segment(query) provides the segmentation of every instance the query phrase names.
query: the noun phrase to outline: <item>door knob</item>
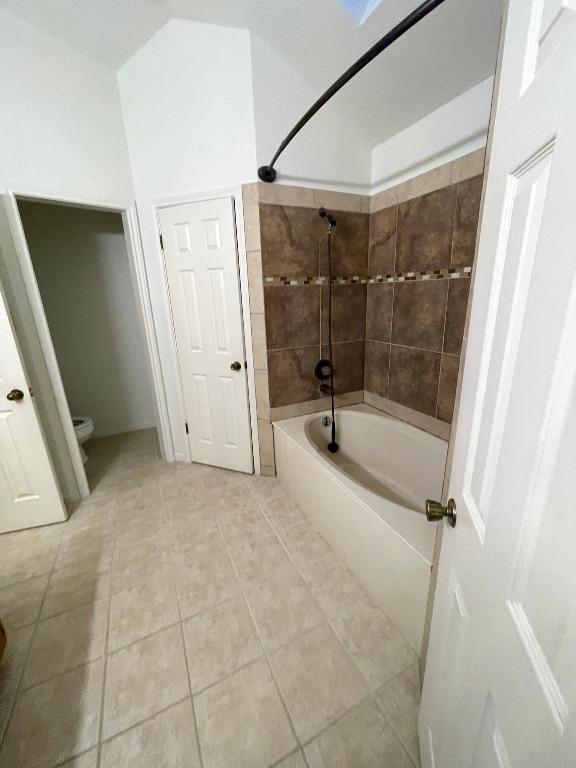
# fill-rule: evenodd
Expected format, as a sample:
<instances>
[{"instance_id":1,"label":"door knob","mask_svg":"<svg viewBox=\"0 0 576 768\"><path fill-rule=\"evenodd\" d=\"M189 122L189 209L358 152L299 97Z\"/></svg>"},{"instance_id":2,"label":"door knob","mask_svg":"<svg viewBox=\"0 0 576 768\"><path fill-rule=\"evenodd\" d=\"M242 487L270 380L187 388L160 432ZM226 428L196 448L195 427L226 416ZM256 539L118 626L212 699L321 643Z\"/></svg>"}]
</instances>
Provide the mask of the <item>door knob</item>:
<instances>
[{"instance_id":1,"label":"door knob","mask_svg":"<svg viewBox=\"0 0 576 768\"><path fill-rule=\"evenodd\" d=\"M240 371L242 367L241 363L238 361L236 361L232 363L230 367L232 371Z\"/></svg>"},{"instance_id":2,"label":"door knob","mask_svg":"<svg viewBox=\"0 0 576 768\"><path fill-rule=\"evenodd\" d=\"M446 517L451 527L455 527L457 518L456 511L456 504L453 498L449 500L446 506L444 506L439 502L428 499L426 502L426 516L428 521L435 522L441 520Z\"/></svg>"},{"instance_id":3,"label":"door knob","mask_svg":"<svg viewBox=\"0 0 576 768\"><path fill-rule=\"evenodd\" d=\"M12 389L7 395L7 399L10 401L19 401L23 399L24 398L24 394L21 390L17 389Z\"/></svg>"}]
</instances>

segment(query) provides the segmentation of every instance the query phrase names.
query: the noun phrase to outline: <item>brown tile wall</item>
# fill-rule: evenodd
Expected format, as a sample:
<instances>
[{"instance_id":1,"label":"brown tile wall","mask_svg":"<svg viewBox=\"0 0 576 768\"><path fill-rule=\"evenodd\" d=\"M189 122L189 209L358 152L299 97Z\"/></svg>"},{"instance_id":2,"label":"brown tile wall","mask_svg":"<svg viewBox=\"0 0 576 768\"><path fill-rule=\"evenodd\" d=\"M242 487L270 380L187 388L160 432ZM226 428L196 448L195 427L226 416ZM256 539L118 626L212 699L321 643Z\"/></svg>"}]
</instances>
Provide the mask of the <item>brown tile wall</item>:
<instances>
[{"instance_id":1,"label":"brown tile wall","mask_svg":"<svg viewBox=\"0 0 576 768\"><path fill-rule=\"evenodd\" d=\"M460 278L367 285L365 389L387 399L445 422L451 422L458 374L459 360L468 300L469 278ZM388 274L471 266L473 262L483 176L479 175L384 208L369 215L369 273Z\"/></svg>"},{"instance_id":2,"label":"brown tile wall","mask_svg":"<svg viewBox=\"0 0 576 768\"><path fill-rule=\"evenodd\" d=\"M328 285L266 285L266 278L316 278L328 275L327 224L319 217L317 208L261 203L259 209L266 332L270 408L321 399L318 383L312 369L321 356L327 356L328 328ZM338 395L363 389L363 378L366 329L366 284L332 285L333 296L332 315L335 391ZM334 275L366 275L368 254L369 214L356 210L339 210L333 207L337 217L337 226L332 237L332 262ZM332 201L336 206L357 196L334 196Z\"/></svg>"},{"instance_id":3,"label":"brown tile wall","mask_svg":"<svg viewBox=\"0 0 576 768\"><path fill-rule=\"evenodd\" d=\"M272 419L313 412L327 406L312 372L316 361L327 354L328 286L306 284L306 278L323 278L327 273L326 225L317 215L322 205L336 212L338 222L333 241L333 275L361 278L364 283L333 285L333 338L337 404L361 402L365 391L377 407L382 403L436 424L451 421L468 296L469 278L392 283L365 283L366 276L473 265L483 159L483 151L479 151L370 197L279 185L250 184L243 187L245 228L261 466L264 474L275 473ZM297 279L297 285L280 285L278 278ZM267 284L267 278L275 278L274 284Z\"/></svg>"}]
</instances>

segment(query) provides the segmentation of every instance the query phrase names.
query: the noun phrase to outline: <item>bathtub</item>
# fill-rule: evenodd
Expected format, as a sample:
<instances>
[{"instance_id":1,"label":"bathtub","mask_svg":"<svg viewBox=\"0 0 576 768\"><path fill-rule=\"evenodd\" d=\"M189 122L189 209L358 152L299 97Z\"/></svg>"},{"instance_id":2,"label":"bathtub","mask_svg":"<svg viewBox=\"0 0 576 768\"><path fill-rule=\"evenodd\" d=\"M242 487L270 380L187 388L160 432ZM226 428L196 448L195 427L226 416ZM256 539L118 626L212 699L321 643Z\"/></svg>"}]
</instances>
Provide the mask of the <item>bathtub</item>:
<instances>
[{"instance_id":1,"label":"bathtub","mask_svg":"<svg viewBox=\"0 0 576 768\"><path fill-rule=\"evenodd\" d=\"M335 454L328 453L326 446L330 438L330 426L322 426L322 420L329 412L287 419L274 423L277 474L289 494L299 503L331 545L344 559L376 603L382 607L419 655L422 649L427 602L437 525L427 522L424 512L426 498L440 498L448 444L441 439L386 415L364 404L336 410L337 440L341 449Z\"/></svg>"}]
</instances>

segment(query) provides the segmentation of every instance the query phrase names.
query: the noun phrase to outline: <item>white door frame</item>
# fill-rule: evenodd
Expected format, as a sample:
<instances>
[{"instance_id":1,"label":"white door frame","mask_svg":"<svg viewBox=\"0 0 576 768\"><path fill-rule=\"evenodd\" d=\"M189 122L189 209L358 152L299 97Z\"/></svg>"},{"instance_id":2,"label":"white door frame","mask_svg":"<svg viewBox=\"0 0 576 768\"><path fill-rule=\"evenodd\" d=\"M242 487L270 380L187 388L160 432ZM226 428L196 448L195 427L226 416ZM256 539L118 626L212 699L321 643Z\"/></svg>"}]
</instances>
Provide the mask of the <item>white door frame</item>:
<instances>
[{"instance_id":1,"label":"white door frame","mask_svg":"<svg viewBox=\"0 0 576 768\"><path fill-rule=\"evenodd\" d=\"M240 299L248 383L248 389L254 470L257 475L261 473L256 403L256 396L248 283L247 259L244 236L244 218L242 188L238 186L204 192L189 193L152 200L153 223L157 252L162 268L165 303L168 308L172 325L171 339L172 357L176 361L178 370L180 409L185 412L182 390L182 380L178 360L167 275L165 256L160 246L160 232L158 210L182 204L206 201L226 197L233 198L235 221L240 283ZM192 460L189 450L189 443L182 424L184 440L188 454L188 461Z\"/></svg>"},{"instance_id":2,"label":"white door frame","mask_svg":"<svg viewBox=\"0 0 576 768\"><path fill-rule=\"evenodd\" d=\"M17 199L95 209L121 214L127 247L129 265L143 332L151 375L158 421L157 426L162 457L167 461L174 461L174 454L171 429L154 322L136 207L135 203L74 198L44 192L1 188L0 190L10 201L8 216L21 272L52 388L81 498L86 498L90 493L83 462L74 429L60 371L33 266L21 225Z\"/></svg>"}]
</instances>

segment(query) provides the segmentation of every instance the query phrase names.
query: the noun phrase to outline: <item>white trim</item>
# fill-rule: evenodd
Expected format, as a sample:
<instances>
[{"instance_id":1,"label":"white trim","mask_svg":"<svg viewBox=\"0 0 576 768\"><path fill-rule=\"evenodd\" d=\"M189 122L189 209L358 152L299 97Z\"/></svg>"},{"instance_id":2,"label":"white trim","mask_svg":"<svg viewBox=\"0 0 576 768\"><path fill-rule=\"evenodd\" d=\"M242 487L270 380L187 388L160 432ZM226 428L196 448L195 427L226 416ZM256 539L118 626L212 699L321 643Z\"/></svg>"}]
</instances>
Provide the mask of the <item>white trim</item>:
<instances>
[{"instance_id":1,"label":"white trim","mask_svg":"<svg viewBox=\"0 0 576 768\"><path fill-rule=\"evenodd\" d=\"M65 196L33 190L21 190L5 189L5 193L11 204L8 211L18 259L50 380L71 461L81 498L89 497L90 491L66 396L41 297L18 209L17 198L40 202L67 205L75 207L92 208L121 214L123 222L131 273L134 277L134 289L138 305L141 311L149 363L151 369L158 420L157 426L163 457L168 461L174 461L172 439L157 342L151 307L145 264L142 251L139 226L134 203L97 201L93 199L69 198Z\"/></svg>"},{"instance_id":2,"label":"white trim","mask_svg":"<svg viewBox=\"0 0 576 768\"><path fill-rule=\"evenodd\" d=\"M162 457L166 462L171 462L175 459L173 446L172 433L168 412L167 401L157 340L153 317L145 263L136 208L135 204L122 212L122 216L128 252L131 271L133 277L136 296L141 312L141 318L148 355L153 386L158 420L160 449Z\"/></svg>"},{"instance_id":3,"label":"white trim","mask_svg":"<svg viewBox=\"0 0 576 768\"><path fill-rule=\"evenodd\" d=\"M244 340L244 352L247 365L247 376L252 448L254 470L257 475L261 473L256 403L256 396L249 300L247 260L244 237L244 221L242 187L234 187L179 195L151 200L154 213L154 222L157 254L161 262L164 279L164 293L169 310L172 328L171 351L177 363L181 409L185 412L182 394L182 384L176 347L172 313L170 305L165 259L164 254L160 248L160 231L158 213L160 209L193 202L205 201L225 197L233 198L239 271L242 321ZM177 456L178 460L192 461L189 452L187 458L183 459ZM184 445L189 446L187 437Z\"/></svg>"}]
</instances>

